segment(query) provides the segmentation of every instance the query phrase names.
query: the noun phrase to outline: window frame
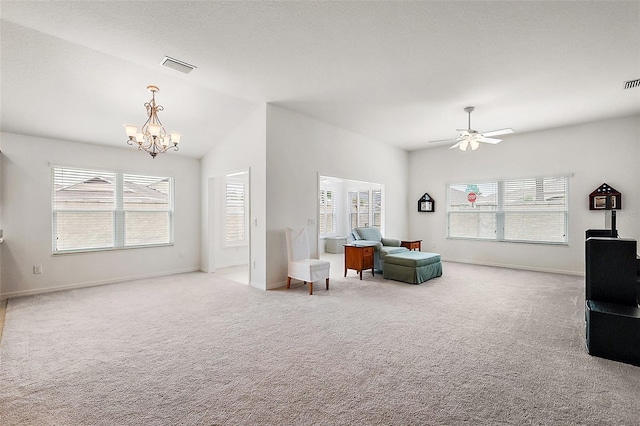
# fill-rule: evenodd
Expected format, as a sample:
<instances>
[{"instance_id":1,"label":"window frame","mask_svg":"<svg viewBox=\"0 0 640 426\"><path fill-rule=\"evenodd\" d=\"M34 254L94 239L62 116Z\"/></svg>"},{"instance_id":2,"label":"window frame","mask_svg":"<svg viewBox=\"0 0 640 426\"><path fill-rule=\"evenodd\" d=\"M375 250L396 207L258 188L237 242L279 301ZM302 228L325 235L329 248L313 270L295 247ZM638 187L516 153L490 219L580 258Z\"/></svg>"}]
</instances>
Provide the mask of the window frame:
<instances>
[{"instance_id":1,"label":"window frame","mask_svg":"<svg viewBox=\"0 0 640 426\"><path fill-rule=\"evenodd\" d=\"M156 176L149 174L134 173L117 170L102 169L93 167L85 167L51 164L51 187L52 255L56 256L61 255L111 251L170 246L174 246L175 212L175 178L171 176ZM59 169L63 174L65 169L72 173L80 173L113 176L113 201L110 208L100 209L72 209L56 208L56 173ZM58 249L57 244L59 225L58 217L60 213L96 213L94 212L110 213L112 217L111 226L111 244L98 247L77 247L66 249ZM124 175L145 180L152 179L157 182L168 181L168 201L166 209L142 209L138 208L128 209L124 200L125 187ZM127 213L146 213L166 213L168 225L167 242L162 242L127 244L126 239Z\"/></svg>"},{"instance_id":2,"label":"window frame","mask_svg":"<svg viewBox=\"0 0 640 426\"><path fill-rule=\"evenodd\" d=\"M472 184L468 183L454 183L446 185L447 203L447 217L446 238L454 240L471 240L550 245L569 245L569 211L570 175L553 175L522 178L482 181L477 181ZM524 215L531 214L540 215L545 212L559 214L563 219L563 230L562 241L558 241L535 239L506 238L507 218L509 214L519 214ZM513 197L508 196L506 188L529 181L547 180L554 180L563 179L562 187L564 191L562 195L563 203L556 208L521 208L509 209L514 204L506 204L507 201L512 201ZM486 186L495 185L495 200L494 209L470 211L454 210L452 202L452 189L466 185ZM492 238L485 236L452 236L452 214L479 214L493 215L495 227ZM533 204L530 206L541 206L544 204ZM522 206L528 206L525 202ZM491 203L485 206L491 207Z\"/></svg>"}]
</instances>

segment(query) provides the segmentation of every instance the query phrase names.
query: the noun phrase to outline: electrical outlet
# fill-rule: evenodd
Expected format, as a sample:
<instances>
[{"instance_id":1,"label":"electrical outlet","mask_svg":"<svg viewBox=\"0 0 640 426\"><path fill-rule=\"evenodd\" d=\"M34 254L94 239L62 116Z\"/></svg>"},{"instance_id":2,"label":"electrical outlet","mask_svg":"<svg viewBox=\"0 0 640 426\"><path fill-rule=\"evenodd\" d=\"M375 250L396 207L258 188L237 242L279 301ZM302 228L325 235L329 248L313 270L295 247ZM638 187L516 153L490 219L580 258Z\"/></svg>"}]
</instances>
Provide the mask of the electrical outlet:
<instances>
[{"instance_id":1,"label":"electrical outlet","mask_svg":"<svg viewBox=\"0 0 640 426\"><path fill-rule=\"evenodd\" d=\"M42 274L42 265L34 265L33 268L33 273L36 274Z\"/></svg>"}]
</instances>

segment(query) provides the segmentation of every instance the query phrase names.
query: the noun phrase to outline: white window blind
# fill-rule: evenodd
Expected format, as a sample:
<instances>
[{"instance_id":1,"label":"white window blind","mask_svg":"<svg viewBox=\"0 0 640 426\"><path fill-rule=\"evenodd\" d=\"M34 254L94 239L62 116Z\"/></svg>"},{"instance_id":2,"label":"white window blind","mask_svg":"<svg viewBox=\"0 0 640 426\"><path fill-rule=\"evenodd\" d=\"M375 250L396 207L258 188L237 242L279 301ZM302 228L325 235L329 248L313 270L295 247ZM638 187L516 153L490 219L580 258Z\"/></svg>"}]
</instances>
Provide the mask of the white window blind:
<instances>
[{"instance_id":1,"label":"white window blind","mask_svg":"<svg viewBox=\"0 0 640 426\"><path fill-rule=\"evenodd\" d=\"M383 209L382 202L382 190L356 190L348 192L349 217L350 229L351 230L357 227L365 227L370 226L380 228L382 223L382 213Z\"/></svg>"},{"instance_id":2,"label":"white window blind","mask_svg":"<svg viewBox=\"0 0 640 426\"><path fill-rule=\"evenodd\" d=\"M381 227L382 219L382 190L372 190L371 194L372 198L372 226L379 228Z\"/></svg>"},{"instance_id":3,"label":"white window blind","mask_svg":"<svg viewBox=\"0 0 640 426\"><path fill-rule=\"evenodd\" d=\"M359 202L358 203L358 226L363 227L370 226L370 192L367 190L358 191Z\"/></svg>"},{"instance_id":4,"label":"white window blind","mask_svg":"<svg viewBox=\"0 0 640 426\"><path fill-rule=\"evenodd\" d=\"M77 252L172 244L173 240L173 178L136 175L116 172L53 166L52 171L52 197L53 253Z\"/></svg>"},{"instance_id":5,"label":"white window blind","mask_svg":"<svg viewBox=\"0 0 640 426\"><path fill-rule=\"evenodd\" d=\"M246 187L244 182L229 180L226 183L225 210L225 242L228 244L241 244L246 243L247 237Z\"/></svg>"},{"instance_id":6,"label":"white window blind","mask_svg":"<svg viewBox=\"0 0 640 426\"><path fill-rule=\"evenodd\" d=\"M557 243L567 243L568 195L568 177L544 177L538 178L504 181L502 188L502 197L504 201L503 211L504 217L504 232L503 239L507 241L527 241Z\"/></svg>"},{"instance_id":7,"label":"white window blind","mask_svg":"<svg viewBox=\"0 0 640 426\"><path fill-rule=\"evenodd\" d=\"M330 189L320 189L320 235L323 236L332 235L336 233L337 220L336 215L336 207L335 192Z\"/></svg>"},{"instance_id":8,"label":"white window blind","mask_svg":"<svg viewBox=\"0 0 640 426\"><path fill-rule=\"evenodd\" d=\"M566 244L568 240L567 236L568 222L568 176L544 177L489 182L456 184L448 186L448 238L487 239L501 241L510 241Z\"/></svg>"},{"instance_id":9,"label":"white window blind","mask_svg":"<svg viewBox=\"0 0 640 426\"><path fill-rule=\"evenodd\" d=\"M357 192L353 191L349 191L348 194L349 217L350 231L359 226L358 225L358 196Z\"/></svg>"}]
</instances>

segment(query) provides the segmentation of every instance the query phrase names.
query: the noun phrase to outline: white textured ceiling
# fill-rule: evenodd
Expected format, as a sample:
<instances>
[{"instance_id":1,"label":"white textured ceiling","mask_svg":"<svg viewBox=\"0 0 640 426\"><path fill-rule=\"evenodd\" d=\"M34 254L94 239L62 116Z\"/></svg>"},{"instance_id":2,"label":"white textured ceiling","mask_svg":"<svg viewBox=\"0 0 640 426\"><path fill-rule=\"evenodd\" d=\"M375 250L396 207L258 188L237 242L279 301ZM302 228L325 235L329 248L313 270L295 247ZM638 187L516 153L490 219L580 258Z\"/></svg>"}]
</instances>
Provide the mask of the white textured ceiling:
<instances>
[{"instance_id":1,"label":"white textured ceiling","mask_svg":"<svg viewBox=\"0 0 640 426\"><path fill-rule=\"evenodd\" d=\"M328 2L97 1L1 1L1 34L1 131L121 146L126 145L122 123L142 124L145 118L144 103L151 97L145 86L152 84L161 87L156 100L166 108L160 117L168 129L183 132L182 154L200 158L262 103L270 102L411 151L428 146L425 141L456 137L455 129L467 127L466 105L476 106L471 126L479 131L510 127L520 132L640 113L640 89L623 90L623 81L640 78L640 1L580 2L484 2ZM198 66L188 76L158 65L165 54Z\"/></svg>"}]
</instances>

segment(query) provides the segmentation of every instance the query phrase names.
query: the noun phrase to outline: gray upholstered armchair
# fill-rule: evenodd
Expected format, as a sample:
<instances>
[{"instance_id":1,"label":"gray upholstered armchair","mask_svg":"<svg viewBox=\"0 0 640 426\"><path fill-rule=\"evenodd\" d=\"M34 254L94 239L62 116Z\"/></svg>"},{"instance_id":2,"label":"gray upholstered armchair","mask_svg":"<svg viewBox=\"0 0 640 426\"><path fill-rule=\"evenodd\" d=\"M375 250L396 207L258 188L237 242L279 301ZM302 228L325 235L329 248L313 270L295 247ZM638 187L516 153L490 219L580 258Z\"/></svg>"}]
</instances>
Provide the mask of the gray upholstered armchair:
<instances>
[{"instance_id":1,"label":"gray upholstered armchair","mask_svg":"<svg viewBox=\"0 0 640 426\"><path fill-rule=\"evenodd\" d=\"M384 238L378 228L370 227L358 227L353 230L351 234L353 240L352 244L357 245L374 246L374 269L378 271L383 271L384 267L384 259L387 254L402 252L409 250L406 248L401 246L401 241L396 239Z\"/></svg>"}]
</instances>

